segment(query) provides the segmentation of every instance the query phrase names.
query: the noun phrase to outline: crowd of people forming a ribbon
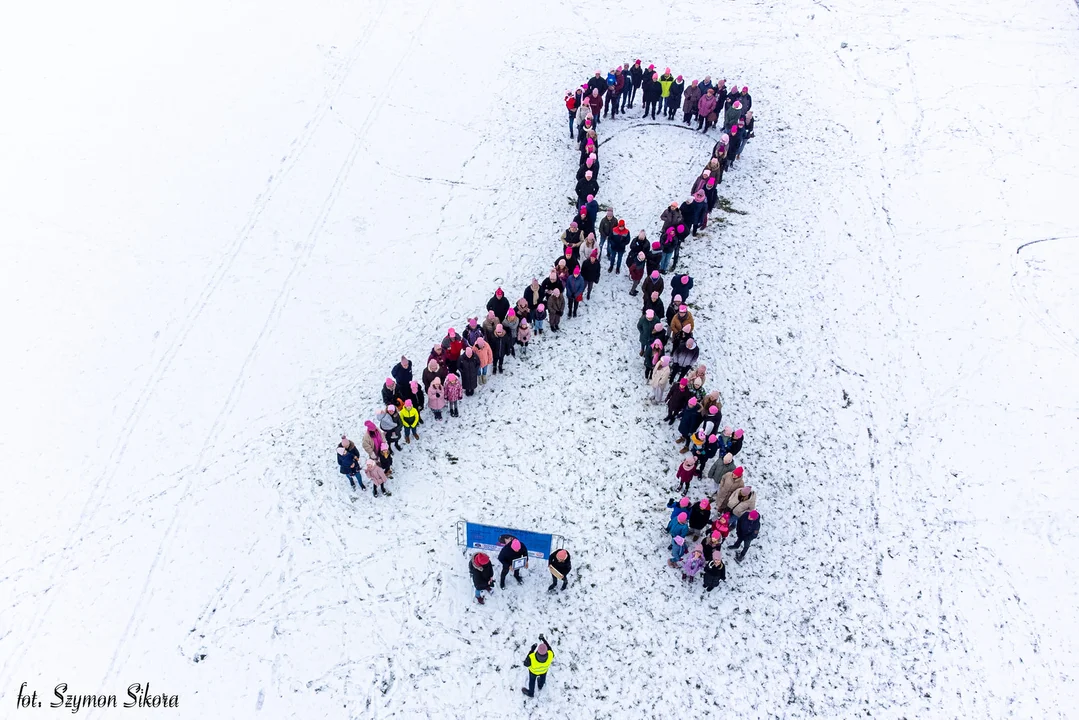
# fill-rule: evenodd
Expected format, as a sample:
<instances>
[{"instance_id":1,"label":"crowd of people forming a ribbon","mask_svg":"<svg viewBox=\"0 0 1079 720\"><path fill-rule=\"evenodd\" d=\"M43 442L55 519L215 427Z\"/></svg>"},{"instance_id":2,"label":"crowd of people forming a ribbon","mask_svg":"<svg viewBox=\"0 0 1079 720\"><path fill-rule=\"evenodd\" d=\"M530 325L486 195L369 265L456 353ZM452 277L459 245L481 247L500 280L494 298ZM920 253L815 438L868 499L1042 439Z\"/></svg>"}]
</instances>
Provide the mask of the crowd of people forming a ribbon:
<instances>
[{"instance_id":1,"label":"crowd of people forming a ribbon","mask_svg":"<svg viewBox=\"0 0 1079 720\"><path fill-rule=\"evenodd\" d=\"M731 169L754 134L749 88L728 88L725 80L693 80L688 87L667 68L662 74L638 61L611 70L605 78L599 71L577 90L566 93L571 135L577 140L576 212L561 237L561 250L543 281L535 277L513 304L500 287L486 304L486 315L469 317L464 329L449 328L418 369L406 355L393 366L381 389L381 409L364 426L359 447L344 434L336 450L339 469L354 490L366 490L365 477L374 496L389 496L394 454L421 437L421 428L459 417L462 405L493 377L503 372L506 359L523 356L544 332L561 332L564 318L573 321L602 276L602 254L609 273L620 274L624 262L630 282L628 294L644 301L637 325L644 379L652 404L666 404L666 425L676 429L681 458L673 479L681 497L668 501L669 566L680 570L682 579L691 584L699 574L709 592L727 577L722 548L733 533L735 560L741 563L761 528L756 489L746 484L746 472L736 461L745 440L744 431L723 425L723 402L718 390L707 391L708 374L695 337L696 320L689 306L693 280L688 274L674 273L682 243L708 225L725 171ZM704 168L692 183L687 200L672 203L658 215L663 227L657 240L650 242L644 229L631 241L628 225L608 207L600 218L598 128L602 118L614 118L633 108L639 89L646 116L660 111L672 121L680 106L686 125L696 118L705 133L722 118L723 129ZM528 564L528 548L517 538L507 538L497 557L501 565L500 588L510 573L522 584L520 569ZM491 557L479 551L468 561L478 603L495 587ZM560 548L549 555L550 592L568 588L571 563L568 551ZM707 492L699 488L697 501L690 494L695 481L707 482Z\"/></svg>"}]
</instances>

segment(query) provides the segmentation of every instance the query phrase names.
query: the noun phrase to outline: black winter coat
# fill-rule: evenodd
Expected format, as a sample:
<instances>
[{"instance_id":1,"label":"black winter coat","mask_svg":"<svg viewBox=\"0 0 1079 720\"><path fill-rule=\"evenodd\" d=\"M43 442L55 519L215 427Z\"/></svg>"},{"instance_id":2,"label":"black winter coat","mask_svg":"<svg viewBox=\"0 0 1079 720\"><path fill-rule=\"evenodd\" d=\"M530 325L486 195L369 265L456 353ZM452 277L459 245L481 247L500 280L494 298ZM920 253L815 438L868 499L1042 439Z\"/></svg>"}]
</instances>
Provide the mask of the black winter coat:
<instances>
[{"instance_id":1,"label":"black winter coat","mask_svg":"<svg viewBox=\"0 0 1079 720\"><path fill-rule=\"evenodd\" d=\"M408 385L413 379L412 365L411 361L408 368L404 368L400 362L398 362L391 371L391 375L399 385Z\"/></svg>"},{"instance_id":2,"label":"black winter coat","mask_svg":"<svg viewBox=\"0 0 1079 720\"><path fill-rule=\"evenodd\" d=\"M599 282L601 275L601 266L598 260L587 259L582 265L582 269L581 273L586 282L597 283Z\"/></svg>"},{"instance_id":3,"label":"black winter coat","mask_svg":"<svg viewBox=\"0 0 1079 720\"><path fill-rule=\"evenodd\" d=\"M742 438L732 438L732 442L729 451L733 455L737 455L741 451L743 444L744 437Z\"/></svg>"},{"instance_id":4,"label":"black winter coat","mask_svg":"<svg viewBox=\"0 0 1079 720\"><path fill-rule=\"evenodd\" d=\"M501 548L497 559L503 564L511 564L516 559L523 557L527 557L527 548L522 541L520 551L514 551L511 546L511 543L508 543Z\"/></svg>"},{"instance_id":5,"label":"black winter coat","mask_svg":"<svg viewBox=\"0 0 1079 720\"><path fill-rule=\"evenodd\" d=\"M607 83L605 78L594 76L587 81L588 92L587 94L590 98L593 89L599 90L601 98L607 89Z\"/></svg>"},{"instance_id":6,"label":"black winter coat","mask_svg":"<svg viewBox=\"0 0 1079 720\"><path fill-rule=\"evenodd\" d=\"M706 510L700 507L700 500L691 507L688 524L691 529L700 530L709 524L711 517L711 513L710 509Z\"/></svg>"},{"instance_id":7,"label":"black winter coat","mask_svg":"<svg viewBox=\"0 0 1079 720\"><path fill-rule=\"evenodd\" d=\"M542 303L546 303L548 297L551 291L556 288L561 292L564 292L564 285L561 280L557 279L552 282L548 276L541 283L541 287Z\"/></svg>"},{"instance_id":8,"label":"black winter coat","mask_svg":"<svg viewBox=\"0 0 1079 720\"><path fill-rule=\"evenodd\" d=\"M693 394L688 388L682 389L679 382L671 387L667 395L667 403L668 411L674 413L679 413L686 407L688 400Z\"/></svg>"},{"instance_id":9,"label":"black winter coat","mask_svg":"<svg viewBox=\"0 0 1079 720\"><path fill-rule=\"evenodd\" d=\"M644 70L642 66L638 64L636 64L630 67L630 74L634 88L640 88L644 75Z\"/></svg>"},{"instance_id":10,"label":"black winter coat","mask_svg":"<svg viewBox=\"0 0 1079 720\"><path fill-rule=\"evenodd\" d=\"M559 572L564 577L568 577L571 570L571 559L567 550L567 556L565 562L560 562L552 556L549 560L549 565Z\"/></svg>"},{"instance_id":11,"label":"black winter coat","mask_svg":"<svg viewBox=\"0 0 1079 720\"><path fill-rule=\"evenodd\" d=\"M504 295L500 298L495 295L487 302L486 309L489 311L493 311L500 321L504 320L510 307L509 301Z\"/></svg>"},{"instance_id":12,"label":"black winter coat","mask_svg":"<svg viewBox=\"0 0 1079 720\"><path fill-rule=\"evenodd\" d=\"M495 335L491 340L491 345L493 356L495 360L502 359L510 355L515 355L515 340L507 333L502 336Z\"/></svg>"},{"instance_id":13,"label":"black winter coat","mask_svg":"<svg viewBox=\"0 0 1079 720\"><path fill-rule=\"evenodd\" d=\"M594 196L598 194L598 184L594 177L590 180L581 178L575 186L575 190L579 198L583 198L590 194Z\"/></svg>"},{"instance_id":14,"label":"black winter coat","mask_svg":"<svg viewBox=\"0 0 1079 720\"><path fill-rule=\"evenodd\" d=\"M385 385L383 385L381 395L384 406L394 405L397 398L396 389L392 390ZM400 385L396 386L400 388Z\"/></svg>"},{"instance_id":15,"label":"black winter coat","mask_svg":"<svg viewBox=\"0 0 1079 720\"><path fill-rule=\"evenodd\" d=\"M469 564L469 570L471 578L475 588L479 590L486 590L490 589L493 583L494 575L493 565L489 562L478 569L470 559Z\"/></svg>"},{"instance_id":16,"label":"black winter coat","mask_svg":"<svg viewBox=\"0 0 1079 720\"><path fill-rule=\"evenodd\" d=\"M478 356L474 354L470 357L463 353L458 363L461 374L462 385L464 392L473 391L477 388L480 364Z\"/></svg>"},{"instance_id":17,"label":"black winter coat","mask_svg":"<svg viewBox=\"0 0 1079 720\"><path fill-rule=\"evenodd\" d=\"M681 104L681 100L685 87L684 81L680 82L675 81L670 87L669 96L669 102L674 106L678 106Z\"/></svg>"}]
</instances>

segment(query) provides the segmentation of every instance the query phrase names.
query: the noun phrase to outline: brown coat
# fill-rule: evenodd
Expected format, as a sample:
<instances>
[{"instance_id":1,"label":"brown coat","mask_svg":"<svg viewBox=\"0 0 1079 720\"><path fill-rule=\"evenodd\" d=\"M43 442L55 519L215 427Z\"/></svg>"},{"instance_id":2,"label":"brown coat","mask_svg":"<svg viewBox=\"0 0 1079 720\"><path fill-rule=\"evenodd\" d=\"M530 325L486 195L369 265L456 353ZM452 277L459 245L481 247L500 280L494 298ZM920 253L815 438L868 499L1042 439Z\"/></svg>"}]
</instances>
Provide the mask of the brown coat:
<instances>
[{"instance_id":1,"label":"brown coat","mask_svg":"<svg viewBox=\"0 0 1079 720\"><path fill-rule=\"evenodd\" d=\"M681 333L684 326L687 325L692 325L695 327L693 316L691 312L687 310L685 319L680 318L679 314L676 313L671 319L670 326L672 337L676 334Z\"/></svg>"},{"instance_id":2,"label":"brown coat","mask_svg":"<svg viewBox=\"0 0 1079 720\"><path fill-rule=\"evenodd\" d=\"M377 454L375 448L374 440L367 431L365 431L360 444L370 459L377 459ZM381 431L376 429L376 432L382 435ZM385 439L383 435L383 445L385 445Z\"/></svg>"}]
</instances>

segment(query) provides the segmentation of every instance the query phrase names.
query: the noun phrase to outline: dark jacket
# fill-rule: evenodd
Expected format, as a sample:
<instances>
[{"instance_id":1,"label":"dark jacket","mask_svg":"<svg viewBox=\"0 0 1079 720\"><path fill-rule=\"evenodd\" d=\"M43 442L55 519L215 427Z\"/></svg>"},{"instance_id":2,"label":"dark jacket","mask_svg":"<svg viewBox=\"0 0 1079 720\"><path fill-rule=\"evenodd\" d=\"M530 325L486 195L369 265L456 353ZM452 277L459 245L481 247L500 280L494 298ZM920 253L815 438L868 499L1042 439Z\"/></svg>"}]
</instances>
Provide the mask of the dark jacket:
<instances>
[{"instance_id":1,"label":"dark jacket","mask_svg":"<svg viewBox=\"0 0 1079 720\"><path fill-rule=\"evenodd\" d=\"M664 285L662 275L653 281L651 275L645 279L640 289L647 299L650 297L651 292L656 291L662 296ZM661 316L662 312L657 314L657 317Z\"/></svg>"},{"instance_id":2,"label":"dark jacket","mask_svg":"<svg viewBox=\"0 0 1079 720\"><path fill-rule=\"evenodd\" d=\"M551 290L556 288L564 292L564 286L561 280L557 279L552 282L548 276L541 283L541 290L542 298L541 302L546 303Z\"/></svg>"},{"instance_id":3,"label":"dark jacket","mask_svg":"<svg viewBox=\"0 0 1079 720\"><path fill-rule=\"evenodd\" d=\"M650 296L644 300L644 310L652 309L657 322L659 322L659 318L663 317L663 313L664 311L662 297L657 297L656 301L652 301Z\"/></svg>"},{"instance_id":4,"label":"dark jacket","mask_svg":"<svg viewBox=\"0 0 1079 720\"><path fill-rule=\"evenodd\" d=\"M391 371L391 375L399 385L408 385L413 379L413 373L412 371L413 365L410 361L408 368L404 368L400 362L398 362Z\"/></svg>"},{"instance_id":5,"label":"dark jacket","mask_svg":"<svg viewBox=\"0 0 1079 720\"><path fill-rule=\"evenodd\" d=\"M644 76L644 68L639 64L634 64L629 70L633 85L636 89L640 87Z\"/></svg>"},{"instance_id":6,"label":"dark jacket","mask_svg":"<svg viewBox=\"0 0 1079 720\"><path fill-rule=\"evenodd\" d=\"M356 461L356 456L346 452L345 454L337 454L337 460L339 464L339 470L341 474L348 475L354 475L359 473L360 469Z\"/></svg>"},{"instance_id":7,"label":"dark jacket","mask_svg":"<svg viewBox=\"0 0 1079 720\"><path fill-rule=\"evenodd\" d=\"M397 389L403 386L399 384L395 389L391 389L384 384L382 387L381 398L382 396L383 406L394 405L398 397Z\"/></svg>"},{"instance_id":8,"label":"dark jacket","mask_svg":"<svg viewBox=\"0 0 1079 720\"><path fill-rule=\"evenodd\" d=\"M521 548L518 552L512 549L511 543L508 543L502 547L498 555L499 562L503 564L511 564L516 559L526 557L528 553L527 548L523 542L520 542Z\"/></svg>"},{"instance_id":9,"label":"dark jacket","mask_svg":"<svg viewBox=\"0 0 1079 720\"><path fill-rule=\"evenodd\" d=\"M608 84L606 79L603 77L596 77L594 76L588 80L587 84L588 90L587 95L591 96L593 89L599 90L601 98L606 91Z\"/></svg>"},{"instance_id":10,"label":"dark jacket","mask_svg":"<svg viewBox=\"0 0 1079 720\"><path fill-rule=\"evenodd\" d=\"M671 86L669 92L669 101L673 107L677 107L680 103L685 87L684 80L680 82L676 80Z\"/></svg>"},{"instance_id":11,"label":"dark jacket","mask_svg":"<svg viewBox=\"0 0 1079 720\"><path fill-rule=\"evenodd\" d=\"M700 420L699 403L697 407L687 407L682 411L678 425L678 429L680 434L685 437L689 437L698 427Z\"/></svg>"},{"instance_id":12,"label":"dark jacket","mask_svg":"<svg viewBox=\"0 0 1079 720\"><path fill-rule=\"evenodd\" d=\"M494 359L496 360L504 358L510 355L515 355L515 339L510 336L508 332L501 336L494 335L491 340L491 346Z\"/></svg>"},{"instance_id":13,"label":"dark jacket","mask_svg":"<svg viewBox=\"0 0 1079 720\"><path fill-rule=\"evenodd\" d=\"M462 355L459 361L459 367L461 374L463 388L466 392L475 390L478 383L478 374L480 365L478 356L474 353L470 358L466 353Z\"/></svg>"},{"instance_id":14,"label":"dark jacket","mask_svg":"<svg viewBox=\"0 0 1079 720\"><path fill-rule=\"evenodd\" d=\"M588 257L582 265L582 269L581 274L586 282L598 283L601 276L601 266L598 258L594 259Z\"/></svg>"},{"instance_id":15,"label":"dark jacket","mask_svg":"<svg viewBox=\"0 0 1079 720\"><path fill-rule=\"evenodd\" d=\"M575 190L579 198L584 198L589 194L594 195L598 195L598 184L594 176L591 180L583 178L576 183Z\"/></svg>"},{"instance_id":16,"label":"dark jacket","mask_svg":"<svg viewBox=\"0 0 1079 720\"><path fill-rule=\"evenodd\" d=\"M583 276L571 274L566 280L566 296L574 298L579 298L583 293L585 289L585 281Z\"/></svg>"},{"instance_id":17,"label":"dark jacket","mask_svg":"<svg viewBox=\"0 0 1079 720\"><path fill-rule=\"evenodd\" d=\"M654 271L659 270L662 254L660 251L654 251L650 248L646 253L646 270L649 275ZM662 313L662 304L657 313L657 315Z\"/></svg>"},{"instance_id":18,"label":"dark jacket","mask_svg":"<svg viewBox=\"0 0 1079 720\"><path fill-rule=\"evenodd\" d=\"M557 560L552 556L549 560L549 565L559 572L564 577L568 577L571 570L571 559L567 550L567 556L565 561L561 562Z\"/></svg>"},{"instance_id":19,"label":"dark jacket","mask_svg":"<svg viewBox=\"0 0 1079 720\"><path fill-rule=\"evenodd\" d=\"M744 437L738 438L732 438L731 443L728 450L732 455L737 455L740 451L742 449Z\"/></svg>"},{"instance_id":20,"label":"dark jacket","mask_svg":"<svg viewBox=\"0 0 1079 720\"><path fill-rule=\"evenodd\" d=\"M716 587L721 580L725 580L726 576L725 566L718 557L714 557L713 560L709 561L705 566L703 574L703 582L705 587Z\"/></svg>"},{"instance_id":21,"label":"dark jacket","mask_svg":"<svg viewBox=\"0 0 1079 720\"><path fill-rule=\"evenodd\" d=\"M691 506L689 517L689 525L691 529L700 530L709 524L711 517L711 509L704 510L700 506L700 500Z\"/></svg>"},{"instance_id":22,"label":"dark jacket","mask_svg":"<svg viewBox=\"0 0 1079 720\"><path fill-rule=\"evenodd\" d=\"M688 401L692 394L688 387L683 389L679 383L675 383L671 388L668 393L666 398L668 411L674 413L681 413L685 408Z\"/></svg>"},{"instance_id":23,"label":"dark jacket","mask_svg":"<svg viewBox=\"0 0 1079 720\"><path fill-rule=\"evenodd\" d=\"M537 306L545 302L547 293L544 288L543 284L541 283L538 290L533 290L531 283L527 286L523 294L524 298L528 303L533 312Z\"/></svg>"},{"instance_id":24,"label":"dark jacket","mask_svg":"<svg viewBox=\"0 0 1079 720\"><path fill-rule=\"evenodd\" d=\"M673 209L669 207L661 213L661 219L663 222L663 231L670 227L675 227L678 225L683 223L683 218L679 209Z\"/></svg>"},{"instance_id":25,"label":"dark jacket","mask_svg":"<svg viewBox=\"0 0 1079 720\"><path fill-rule=\"evenodd\" d=\"M478 590L487 590L491 588L494 578L494 573L493 564L490 562L478 569L470 559L469 564L469 571L474 587Z\"/></svg>"},{"instance_id":26,"label":"dark jacket","mask_svg":"<svg viewBox=\"0 0 1079 720\"><path fill-rule=\"evenodd\" d=\"M739 537L752 539L758 537L760 526L760 517L756 520L749 520L749 512L745 512L739 517L737 525L737 533Z\"/></svg>"},{"instance_id":27,"label":"dark jacket","mask_svg":"<svg viewBox=\"0 0 1079 720\"><path fill-rule=\"evenodd\" d=\"M486 305L486 309L489 311L493 311L500 321L504 320L510 307L509 301L504 294L500 299L497 295L493 295Z\"/></svg>"}]
</instances>

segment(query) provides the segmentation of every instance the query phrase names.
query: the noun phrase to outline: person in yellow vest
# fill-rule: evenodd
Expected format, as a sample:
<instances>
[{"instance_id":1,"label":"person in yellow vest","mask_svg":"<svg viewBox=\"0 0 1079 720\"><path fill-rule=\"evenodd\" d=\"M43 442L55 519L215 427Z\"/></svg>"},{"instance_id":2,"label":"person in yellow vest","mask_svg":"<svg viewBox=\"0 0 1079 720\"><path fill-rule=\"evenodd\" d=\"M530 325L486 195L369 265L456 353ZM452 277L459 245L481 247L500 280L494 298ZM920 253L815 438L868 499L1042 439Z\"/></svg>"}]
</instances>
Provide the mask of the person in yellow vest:
<instances>
[{"instance_id":1,"label":"person in yellow vest","mask_svg":"<svg viewBox=\"0 0 1079 720\"><path fill-rule=\"evenodd\" d=\"M418 440L420 439L418 434L417 427L420 421L420 416L418 410L413 405L412 400L406 400L404 405L399 412L400 419L404 429L406 443L410 444L413 436Z\"/></svg>"},{"instance_id":2,"label":"person in yellow vest","mask_svg":"<svg viewBox=\"0 0 1079 720\"><path fill-rule=\"evenodd\" d=\"M522 688L522 693L529 697L533 697L537 686L541 691L545 684L546 677L550 666L554 658L554 651L547 641L543 634L539 634L540 643L532 645L531 650L522 664L529 670L529 688Z\"/></svg>"}]
</instances>

